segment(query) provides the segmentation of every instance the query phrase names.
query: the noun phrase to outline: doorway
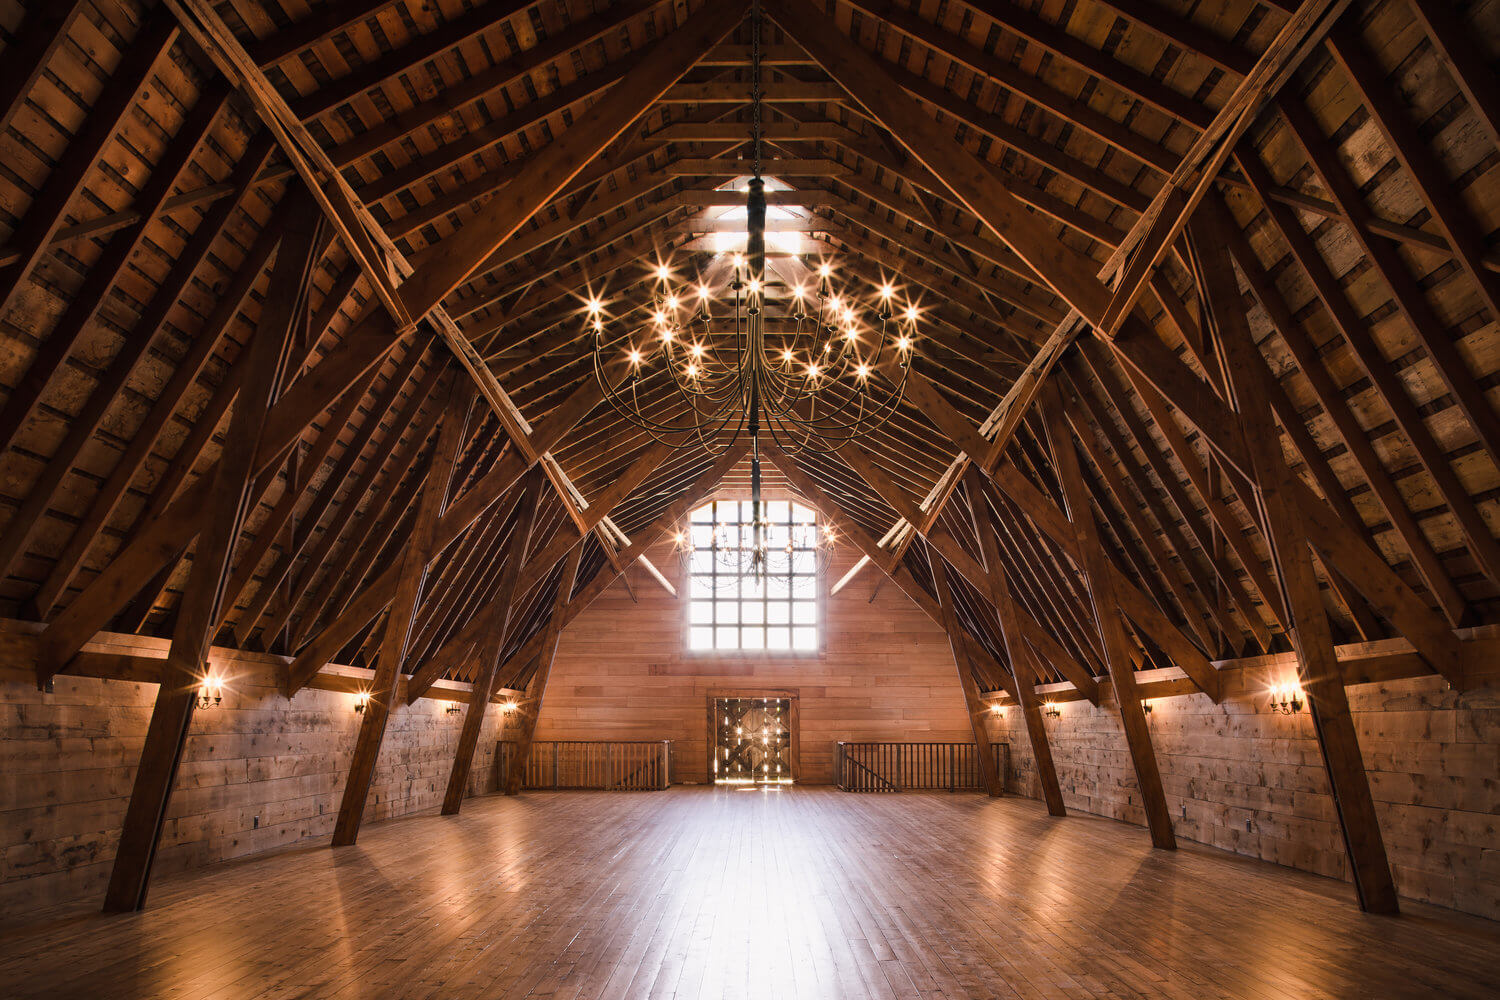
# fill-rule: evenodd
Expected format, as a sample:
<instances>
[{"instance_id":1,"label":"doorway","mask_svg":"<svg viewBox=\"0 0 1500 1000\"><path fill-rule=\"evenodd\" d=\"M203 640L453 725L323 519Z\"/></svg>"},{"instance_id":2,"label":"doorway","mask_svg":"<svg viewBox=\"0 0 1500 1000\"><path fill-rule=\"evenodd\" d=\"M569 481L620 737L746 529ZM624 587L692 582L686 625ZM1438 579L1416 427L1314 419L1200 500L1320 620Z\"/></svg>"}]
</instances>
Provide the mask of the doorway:
<instances>
[{"instance_id":1,"label":"doorway","mask_svg":"<svg viewBox=\"0 0 1500 1000\"><path fill-rule=\"evenodd\" d=\"M783 693L774 694L712 697L710 701L710 780L715 784L738 785L791 785L796 777L796 698Z\"/></svg>"}]
</instances>

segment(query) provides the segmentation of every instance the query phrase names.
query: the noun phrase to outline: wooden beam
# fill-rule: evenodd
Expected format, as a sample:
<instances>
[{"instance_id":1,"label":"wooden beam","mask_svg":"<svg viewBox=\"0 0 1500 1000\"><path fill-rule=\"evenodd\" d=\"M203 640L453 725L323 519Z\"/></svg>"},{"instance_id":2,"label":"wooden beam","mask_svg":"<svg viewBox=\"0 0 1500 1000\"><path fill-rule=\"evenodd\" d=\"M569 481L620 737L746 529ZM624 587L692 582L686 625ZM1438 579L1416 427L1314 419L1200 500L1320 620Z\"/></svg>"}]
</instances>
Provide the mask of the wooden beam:
<instances>
[{"instance_id":1,"label":"wooden beam","mask_svg":"<svg viewBox=\"0 0 1500 1000\"><path fill-rule=\"evenodd\" d=\"M1227 382L1241 420L1238 430L1259 486L1256 495L1291 625L1299 677L1305 692L1340 822L1361 908L1378 914L1398 912L1397 898L1327 618L1320 596L1305 526L1297 512L1292 487L1293 475L1285 463L1267 402L1267 370L1259 363L1220 218L1205 213L1194 220L1192 231L1197 277L1218 334L1217 341Z\"/></svg>"},{"instance_id":2,"label":"wooden beam","mask_svg":"<svg viewBox=\"0 0 1500 1000\"><path fill-rule=\"evenodd\" d=\"M398 567L390 567L352 599L340 615L309 642L308 646L300 652L290 672L289 695L294 694L390 603L399 581ZM434 536L437 544L432 557L457 538L494 503L507 492L534 463L516 448L446 510ZM602 393L595 379L588 379L549 414L545 422L533 430L532 452L542 454L549 450L598 403Z\"/></svg>"},{"instance_id":3,"label":"wooden beam","mask_svg":"<svg viewBox=\"0 0 1500 1000\"><path fill-rule=\"evenodd\" d=\"M941 611L942 622L948 637L974 737L980 777L990 797L999 797L1002 793L1001 779L997 772L992 744L989 739L986 724L989 708L982 699L968 658L966 634L958 618L942 557L928 547L927 555ZM1012 667L1016 674L1023 673L1021 669Z\"/></svg>"},{"instance_id":4,"label":"wooden beam","mask_svg":"<svg viewBox=\"0 0 1500 1000\"><path fill-rule=\"evenodd\" d=\"M526 562L536 522L544 475L534 466L522 486L519 518L506 543L505 568L491 603L488 630L473 683L475 695L467 706L441 810L442 815L457 815L460 810L478 740L517 601L517 586L522 566ZM577 558L574 554L570 563L576 568ZM574 551L581 552L581 544Z\"/></svg>"},{"instance_id":5,"label":"wooden beam","mask_svg":"<svg viewBox=\"0 0 1500 1000\"><path fill-rule=\"evenodd\" d=\"M1405 584L1366 539L1344 524L1331 507L1294 476L1289 489L1304 523L1306 537L1322 559L1331 561L1356 590L1415 645L1436 671L1460 688L1463 683L1462 662L1457 641L1441 618ZM1255 480L1238 431L1238 418L1210 388L1149 330L1128 328L1110 344L1131 379L1155 388L1187 421L1197 428L1201 437L1224 462L1224 467L1242 479L1253 492Z\"/></svg>"},{"instance_id":6,"label":"wooden beam","mask_svg":"<svg viewBox=\"0 0 1500 1000\"><path fill-rule=\"evenodd\" d=\"M520 791L526 764L534 739L537 723L542 709L548 681L562 631L566 624L565 610L571 602L582 550L580 545L572 549L566 559L548 620L538 644L537 665L527 689L527 697L517 710L519 727L515 738L512 759L502 786L505 795L515 795Z\"/></svg>"},{"instance_id":7,"label":"wooden beam","mask_svg":"<svg viewBox=\"0 0 1500 1000\"><path fill-rule=\"evenodd\" d=\"M104 904L105 912L127 912L144 908L152 865L188 732L236 542L253 498L254 459L265 416L275 398L295 335L313 262L316 224L307 211L307 198L294 197L289 205L290 229L280 248L272 275L273 291L249 346L247 375L230 423L224 453L207 492L208 516L189 573L130 798Z\"/></svg>"},{"instance_id":8,"label":"wooden beam","mask_svg":"<svg viewBox=\"0 0 1500 1000\"><path fill-rule=\"evenodd\" d=\"M471 391L457 383L451 388L434 458L428 472L412 533L397 572L395 592L391 599L375 676L361 723L335 826L333 845L350 846L356 841L387 722L392 711L411 626L429 562L436 553L438 523L448 502L452 473L460 453L473 398Z\"/></svg>"},{"instance_id":9,"label":"wooden beam","mask_svg":"<svg viewBox=\"0 0 1500 1000\"><path fill-rule=\"evenodd\" d=\"M1044 800L1051 815L1060 817L1067 815L1038 700L1034 688L1033 672L1027 663L1030 655L1009 589L995 531L989 497L989 484L976 469L971 468L965 478L970 507L985 569L989 600L996 613L1016 688L1016 697L1036 765Z\"/></svg>"},{"instance_id":10,"label":"wooden beam","mask_svg":"<svg viewBox=\"0 0 1500 1000\"><path fill-rule=\"evenodd\" d=\"M1154 847L1175 850L1176 841L1148 725L1136 689L1129 641L1119 616L1121 611L1114 584L1114 572L1104 555L1080 471L1071 432L1062 409L1063 401L1055 386L1049 385L1044 398L1044 410L1055 470L1060 481L1093 608L1095 619L1103 640L1106 665L1117 696L1122 723Z\"/></svg>"}]
</instances>

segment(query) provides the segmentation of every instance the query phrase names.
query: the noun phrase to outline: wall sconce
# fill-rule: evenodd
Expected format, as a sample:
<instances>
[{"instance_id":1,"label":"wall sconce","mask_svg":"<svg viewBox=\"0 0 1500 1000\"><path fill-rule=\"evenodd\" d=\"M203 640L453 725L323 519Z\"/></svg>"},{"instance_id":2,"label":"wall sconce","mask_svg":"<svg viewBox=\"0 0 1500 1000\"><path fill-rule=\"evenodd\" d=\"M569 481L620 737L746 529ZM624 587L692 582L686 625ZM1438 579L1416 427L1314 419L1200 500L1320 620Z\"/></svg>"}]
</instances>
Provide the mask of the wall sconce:
<instances>
[{"instance_id":1,"label":"wall sconce","mask_svg":"<svg viewBox=\"0 0 1500 1000\"><path fill-rule=\"evenodd\" d=\"M1003 717L1005 713L1006 706L998 702L991 705L991 713L996 716Z\"/></svg>"},{"instance_id":2,"label":"wall sconce","mask_svg":"<svg viewBox=\"0 0 1500 1000\"><path fill-rule=\"evenodd\" d=\"M449 703L445 709L445 713L450 716L459 714L461 710L460 706L456 703Z\"/></svg>"},{"instance_id":3,"label":"wall sconce","mask_svg":"<svg viewBox=\"0 0 1500 1000\"><path fill-rule=\"evenodd\" d=\"M1153 710L1153 703L1150 699L1142 701L1142 708L1144 713L1148 715L1152 714Z\"/></svg>"},{"instance_id":4,"label":"wall sconce","mask_svg":"<svg viewBox=\"0 0 1500 1000\"><path fill-rule=\"evenodd\" d=\"M203 678L200 684L196 703L199 710L207 710L220 705L222 701L222 681L213 674L208 672Z\"/></svg>"},{"instance_id":5,"label":"wall sconce","mask_svg":"<svg viewBox=\"0 0 1500 1000\"><path fill-rule=\"evenodd\" d=\"M1061 711L1060 707L1055 702L1049 701L1043 705L1043 714L1050 718L1056 718L1060 717Z\"/></svg>"},{"instance_id":6,"label":"wall sconce","mask_svg":"<svg viewBox=\"0 0 1500 1000\"><path fill-rule=\"evenodd\" d=\"M504 713L512 713L516 711L518 707L517 703L513 699L502 704L501 708Z\"/></svg>"},{"instance_id":7,"label":"wall sconce","mask_svg":"<svg viewBox=\"0 0 1500 1000\"><path fill-rule=\"evenodd\" d=\"M355 703L353 707L356 714L364 714L369 702L369 693L366 691L362 691L357 694Z\"/></svg>"},{"instance_id":8,"label":"wall sconce","mask_svg":"<svg viewBox=\"0 0 1500 1000\"><path fill-rule=\"evenodd\" d=\"M1272 688L1269 706L1273 713L1285 715L1291 715L1300 712L1304 706L1305 696L1299 684L1293 684Z\"/></svg>"}]
</instances>

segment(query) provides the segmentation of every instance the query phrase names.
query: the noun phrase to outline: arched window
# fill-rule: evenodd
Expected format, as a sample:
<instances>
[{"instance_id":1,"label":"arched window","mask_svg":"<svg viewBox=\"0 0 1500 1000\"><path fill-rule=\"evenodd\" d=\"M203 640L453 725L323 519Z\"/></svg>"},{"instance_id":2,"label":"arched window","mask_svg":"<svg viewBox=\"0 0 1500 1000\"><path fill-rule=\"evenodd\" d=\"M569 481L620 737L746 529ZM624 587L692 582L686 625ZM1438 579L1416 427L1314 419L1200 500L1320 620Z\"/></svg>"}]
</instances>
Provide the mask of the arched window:
<instances>
[{"instance_id":1,"label":"arched window","mask_svg":"<svg viewBox=\"0 0 1500 1000\"><path fill-rule=\"evenodd\" d=\"M715 501L692 512L689 562L690 578L689 642L693 650L749 650L814 651L818 649L817 549L818 529L814 510L789 501L764 501L762 558L763 572L757 572L751 501Z\"/></svg>"}]
</instances>

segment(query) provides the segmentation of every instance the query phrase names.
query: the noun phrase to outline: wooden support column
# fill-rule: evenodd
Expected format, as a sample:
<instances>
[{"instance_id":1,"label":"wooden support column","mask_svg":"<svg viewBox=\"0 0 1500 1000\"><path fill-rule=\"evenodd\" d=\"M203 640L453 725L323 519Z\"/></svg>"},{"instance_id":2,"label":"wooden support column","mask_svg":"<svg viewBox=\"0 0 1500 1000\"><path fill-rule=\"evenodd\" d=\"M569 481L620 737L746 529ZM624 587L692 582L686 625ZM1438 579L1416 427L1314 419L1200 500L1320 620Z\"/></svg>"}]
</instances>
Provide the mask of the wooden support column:
<instances>
[{"instance_id":1,"label":"wooden support column","mask_svg":"<svg viewBox=\"0 0 1500 1000\"><path fill-rule=\"evenodd\" d=\"M466 707L462 728L441 811L442 815L456 815L460 810L474 754L504 648L513 611L517 603L516 585L530 548L544 475L535 465L523 483L518 520L506 545L505 564L501 579L493 597L488 636L482 649L477 673L473 681L472 695ZM574 547L581 552L582 545Z\"/></svg>"},{"instance_id":2,"label":"wooden support column","mask_svg":"<svg viewBox=\"0 0 1500 1000\"><path fill-rule=\"evenodd\" d=\"M1200 212L1191 226L1198 281L1218 333L1218 345L1233 402L1241 418L1239 432L1257 484L1254 496L1261 509L1271 555L1291 622L1290 634L1297 657L1297 667L1330 783L1361 908L1376 913L1397 913L1398 903L1328 621L1320 594L1303 519L1298 514L1292 480L1268 406L1267 371L1256 352L1220 217Z\"/></svg>"},{"instance_id":3,"label":"wooden support column","mask_svg":"<svg viewBox=\"0 0 1500 1000\"><path fill-rule=\"evenodd\" d=\"M941 611L942 622L948 637L973 732L980 775L990 797L1000 797L1002 793L1001 779L996 769L993 748L987 732L985 720L988 712L974 678L967 651L968 641L958 618L943 558L928 545L926 550ZM1012 665L1015 676L1025 672Z\"/></svg>"},{"instance_id":4,"label":"wooden support column","mask_svg":"<svg viewBox=\"0 0 1500 1000\"><path fill-rule=\"evenodd\" d=\"M455 382L450 394L434 457L428 474L387 617L376 670L343 793L333 839L334 847L355 844L388 719L394 703L410 631L434 545L438 521L446 505L452 472L459 455L474 397L471 387Z\"/></svg>"},{"instance_id":5,"label":"wooden support column","mask_svg":"<svg viewBox=\"0 0 1500 1000\"><path fill-rule=\"evenodd\" d=\"M302 308L314 256L316 222L303 197L292 196L289 207L290 228L278 252L264 311L249 347L247 375L234 408L223 452L206 495L207 513L183 594L125 818L104 905L105 912L133 912L144 907L151 870L205 667L212 632L224 594L234 548L253 497L254 461L265 415L275 399Z\"/></svg>"},{"instance_id":6,"label":"wooden support column","mask_svg":"<svg viewBox=\"0 0 1500 1000\"><path fill-rule=\"evenodd\" d=\"M503 786L506 795L516 795L521 787L527 758L534 741L536 727L561 633L568 620L566 613L571 601L583 545L577 545L569 552L553 603L550 616L543 632L537 657L537 666L528 687L528 697L521 709L514 753Z\"/></svg>"},{"instance_id":7,"label":"wooden support column","mask_svg":"<svg viewBox=\"0 0 1500 1000\"><path fill-rule=\"evenodd\" d=\"M965 478L969 502L989 587L988 597L996 612L1016 688L1017 700L1035 760L1044 800L1051 815L1060 817L1067 815L1034 685L1034 672L1030 665L1030 652L1010 593L991 510L988 484L978 469L971 466Z\"/></svg>"},{"instance_id":8,"label":"wooden support column","mask_svg":"<svg viewBox=\"0 0 1500 1000\"><path fill-rule=\"evenodd\" d=\"M1102 546L1084 486L1072 436L1056 385L1049 384L1044 392L1046 423L1055 467L1061 482L1079 556L1105 650L1106 665L1112 682L1154 847L1175 850L1175 838L1148 726L1140 703L1131 657L1131 647L1124 628L1113 579L1115 575Z\"/></svg>"}]
</instances>

